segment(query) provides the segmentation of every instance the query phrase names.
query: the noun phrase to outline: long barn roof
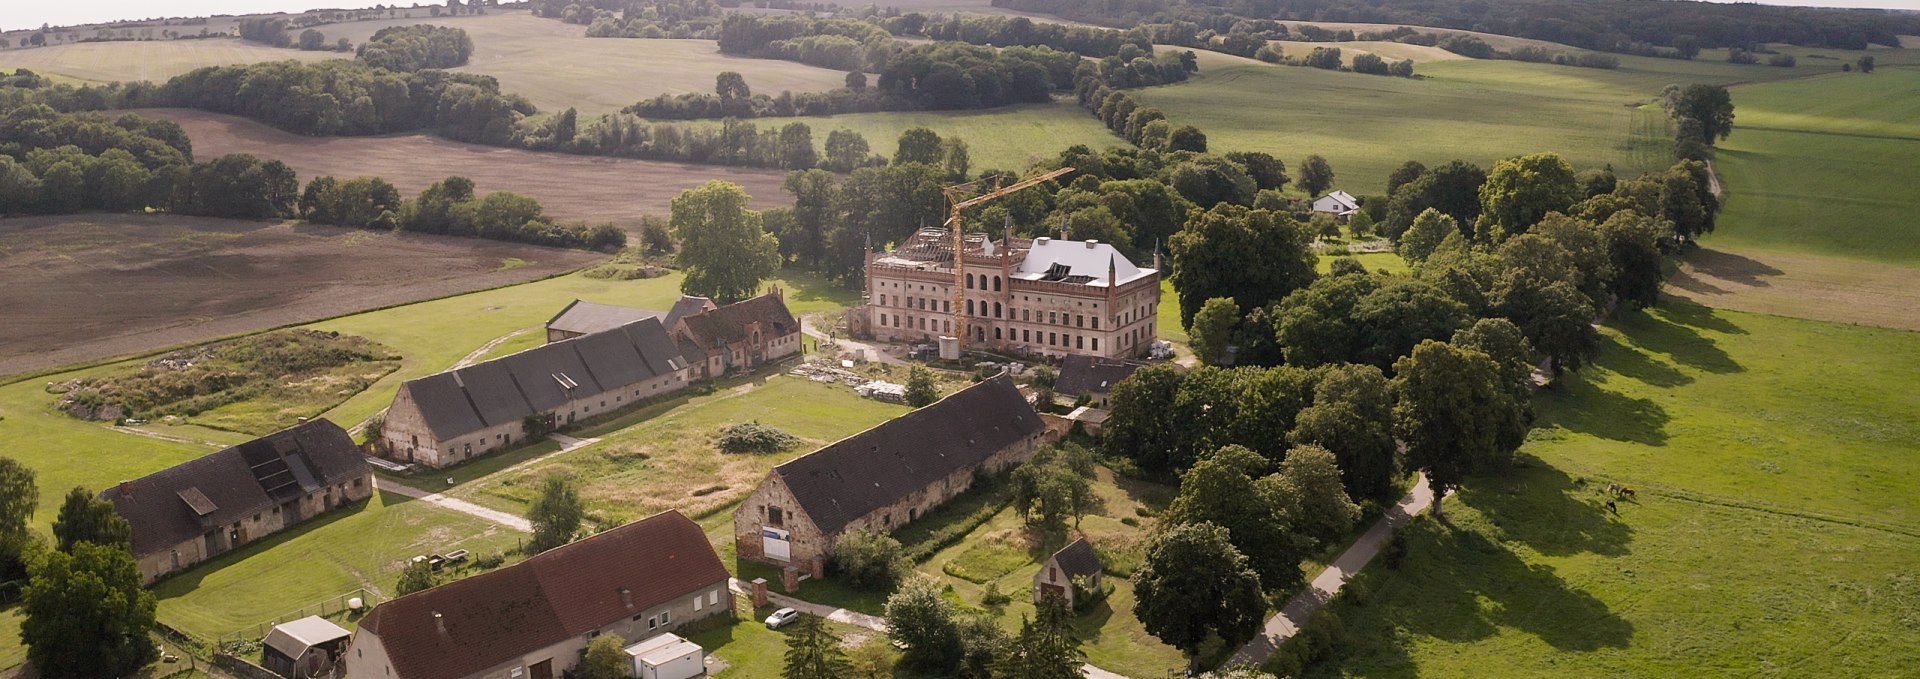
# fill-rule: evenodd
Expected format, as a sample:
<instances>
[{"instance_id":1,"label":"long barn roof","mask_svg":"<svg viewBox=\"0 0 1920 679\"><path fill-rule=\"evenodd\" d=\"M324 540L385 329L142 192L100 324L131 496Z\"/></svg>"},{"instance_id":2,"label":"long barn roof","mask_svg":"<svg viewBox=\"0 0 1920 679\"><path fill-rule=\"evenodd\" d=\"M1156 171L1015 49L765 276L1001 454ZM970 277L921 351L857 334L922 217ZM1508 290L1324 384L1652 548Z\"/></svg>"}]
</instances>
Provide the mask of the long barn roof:
<instances>
[{"instance_id":1,"label":"long barn roof","mask_svg":"<svg viewBox=\"0 0 1920 679\"><path fill-rule=\"evenodd\" d=\"M1044 429L1043 422L1007 376L1003 375L981 382L917 410L783 464L775 468L812 522L825 534L832 535L851 522L941 480L956 471L980 465L997 452Z\"/></svg>"}]
</instances>

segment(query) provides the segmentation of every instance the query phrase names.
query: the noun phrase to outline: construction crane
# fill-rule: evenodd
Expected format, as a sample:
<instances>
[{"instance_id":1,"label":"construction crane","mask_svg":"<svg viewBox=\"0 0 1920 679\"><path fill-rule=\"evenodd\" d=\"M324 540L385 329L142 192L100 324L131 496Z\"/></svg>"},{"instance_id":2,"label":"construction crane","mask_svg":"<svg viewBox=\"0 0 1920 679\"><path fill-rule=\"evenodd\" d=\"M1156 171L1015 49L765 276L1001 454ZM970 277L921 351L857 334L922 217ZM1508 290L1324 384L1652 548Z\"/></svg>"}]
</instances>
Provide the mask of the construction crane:
<instances>
[{"instance_id":1,"label":"construction crane","mask_svg":"<svg viewBox=\"0 0 1920 679\"><path fill-rule=\"evenodd\" d=\"M1073 171L1073 167L1064 167L965 199L961 198L990 180L985 179L947 187L943 190L951 205L949 219L944 223L953 235L954 276L952 302L953 327L957 350L964 347L967 340L967 318L965 310L965 233L962 222L962 213L966 209L1054 179ZM999 182L997 177L990 181Z\"/></svg>"}]
</instances>

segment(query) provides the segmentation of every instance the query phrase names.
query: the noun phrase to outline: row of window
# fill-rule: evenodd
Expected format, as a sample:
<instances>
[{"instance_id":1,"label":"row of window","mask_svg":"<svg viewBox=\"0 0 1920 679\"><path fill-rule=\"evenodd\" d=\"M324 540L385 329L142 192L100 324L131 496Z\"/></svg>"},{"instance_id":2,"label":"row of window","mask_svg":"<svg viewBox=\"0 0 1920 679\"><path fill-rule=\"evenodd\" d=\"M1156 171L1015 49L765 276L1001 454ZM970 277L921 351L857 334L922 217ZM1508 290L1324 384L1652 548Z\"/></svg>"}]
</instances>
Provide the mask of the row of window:
<instances>
[{"instance_id":1,"label":"row of window","mask_svg":"<svg viewBox=\"0 0 1920 679\"><path fill-rule=\"evenodd\" d=\"M968 289L976 289L975 274L970 273L965 275L965 287ZM992 290L998 292L1002 290L1001 278L997 275L991 277ZM988 276L983 274L978 276L979 282L978 289L985 290L987 287Z\"/></svg>"}]
</instances>

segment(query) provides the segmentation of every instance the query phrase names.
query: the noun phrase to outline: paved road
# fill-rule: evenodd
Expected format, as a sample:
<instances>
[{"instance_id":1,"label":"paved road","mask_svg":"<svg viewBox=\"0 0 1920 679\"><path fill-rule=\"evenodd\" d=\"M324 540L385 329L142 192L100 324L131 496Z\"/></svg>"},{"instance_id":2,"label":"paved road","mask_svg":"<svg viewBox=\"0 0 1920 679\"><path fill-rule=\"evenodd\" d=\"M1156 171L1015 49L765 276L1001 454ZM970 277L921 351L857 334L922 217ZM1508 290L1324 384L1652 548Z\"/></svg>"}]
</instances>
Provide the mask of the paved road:
<instances>
[{"instance_id":1,"label":"paved road","mask_svg":"<svg viewBox=\"0 0 1920 679\"><path fill-rule=\"evenodd\" d=\"M1308 588L1295 596L1284 605L1281 612L1267 622L1261 634L1238 650L1228 661L1227 665L1249 664L1258 665L1265 662L1280 644L1297 632L1310 616L1329 601L1353 575L1357 573L1378 554L1396 530L1404 526L1416 515L1428 509L1432 505L1433 495L1423 475L1418 475L1413 489L1384 516L1378 520L1325 570L1313 579Z\"/></svg>"},{"instance_id":2,"label":"paved road","mask_svg":"<svg viewBox=\"0 0 1920 679\"><path fill-rule=\"evenodd\" d=\"M376 479L376 488L424 501L446 509L471 515L487 521L526 532L533 531L530 522L525 518L508 513L488 508L462 500L410 487L391 480Z\"/></svg>"},{"instance_id":3,"label":"paved road","mask_svg":"<svg viewBox=\"0 0 1920 679\"><path fill-rule=\"evenodd\" d=\"M881 617L804 601L771 591L772 586L770 582L769 600L774 606L793 608L801 612L822 617L832 621L856 626L880 632L885 632L885 621ZM1125 676L1087 664L1082 666L1084 676L1090 679L1130 679ZM736 578L730 580L730 588L737 593L751 595L751 584Z\"/></svg>"}]
</instances>

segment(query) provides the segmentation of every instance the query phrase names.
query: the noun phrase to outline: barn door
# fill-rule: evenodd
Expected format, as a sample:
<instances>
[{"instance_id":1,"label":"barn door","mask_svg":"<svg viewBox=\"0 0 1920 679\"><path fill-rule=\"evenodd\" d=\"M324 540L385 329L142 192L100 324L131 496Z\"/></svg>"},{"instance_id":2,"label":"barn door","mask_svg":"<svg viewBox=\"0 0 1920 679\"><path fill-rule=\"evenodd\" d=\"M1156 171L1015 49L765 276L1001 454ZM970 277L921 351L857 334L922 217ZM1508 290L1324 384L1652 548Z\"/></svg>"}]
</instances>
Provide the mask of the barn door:
<instances>
[{"instance_id":1,"label":"barn door","mask_svg":"<svg viewBox=\"0 0 1920 679\"><path fill-rule=\"evenodd\" d=\"M530 679L553 679L552 666L552 659L547 659L534 664L530 668Z\"/></svg>"}]
</instances>

